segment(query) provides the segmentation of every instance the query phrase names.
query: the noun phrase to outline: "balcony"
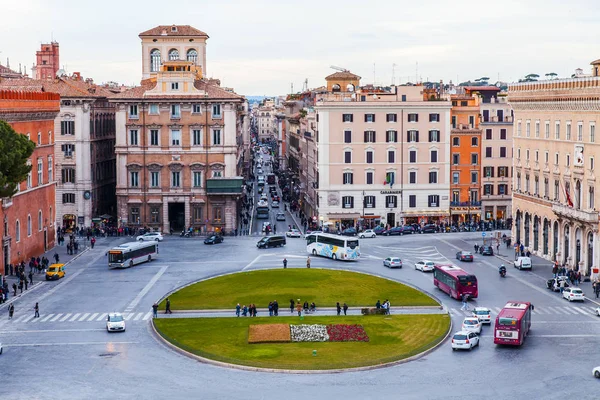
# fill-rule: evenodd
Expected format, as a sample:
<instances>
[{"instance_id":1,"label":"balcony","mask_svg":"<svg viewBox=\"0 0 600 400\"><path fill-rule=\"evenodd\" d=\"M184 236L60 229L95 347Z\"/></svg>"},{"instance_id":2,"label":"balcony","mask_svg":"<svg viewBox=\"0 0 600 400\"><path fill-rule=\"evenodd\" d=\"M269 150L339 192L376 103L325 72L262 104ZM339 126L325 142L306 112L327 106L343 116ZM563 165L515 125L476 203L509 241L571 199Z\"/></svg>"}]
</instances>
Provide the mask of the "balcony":
<instances>
[{"instance_id":1,"label":"balcony","mask_svg":"<svg viewBox=\"0 0 600 400\"><path fill-rule=\"evenodd\" d=\"M450 204L450 206L455 207L480 207L481 205L481 201L465 202L451 201Z\"/></svg>"},{"instance_id":2,"label":"balcony","mask_svg":"<svg viewBox=\"0 0 600 400\"><path fill-rule=\"evenodd\" d=\"M598 212L594 210L578 210L562 204L558 203L553 203L552 210L557 216L565 218L579 221L588 223L597 224L599 220L598 219Z\"/></svg>"},{"instance_id":3,"label":"balcony","mask_svg":"<svg viewBox=\"0 0 600 400\"><path fill-rule=\"evenodd\" d=\"M242 195L243 177L236 177L234 178L221 178L207 179L206 189L208 195Z\"/></svg>"},{"instance_id":4,"label":"balcony","mask_svg":"<svg viewBox=\"0 0 600 400\"><path fill-rule=\"evenodd\" d=\"M482 118L481 123L482 124L507 124L509 125L513 123L513 117L511 116L504 116L502 120L497 116L491 116L486 120Z\"/></svg>"}]
</instances>

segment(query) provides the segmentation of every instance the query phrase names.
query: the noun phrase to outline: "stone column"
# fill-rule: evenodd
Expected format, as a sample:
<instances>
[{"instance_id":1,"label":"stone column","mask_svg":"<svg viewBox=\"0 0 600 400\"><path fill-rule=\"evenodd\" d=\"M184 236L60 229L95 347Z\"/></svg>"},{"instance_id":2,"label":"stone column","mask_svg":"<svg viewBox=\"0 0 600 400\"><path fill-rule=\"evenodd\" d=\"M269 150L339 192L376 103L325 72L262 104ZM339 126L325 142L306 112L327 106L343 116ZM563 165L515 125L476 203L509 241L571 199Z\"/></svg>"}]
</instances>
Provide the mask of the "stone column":
<instances>
[{"instance_id":1,"label":"stone column","mask_svg":"<svg viewBox=\"0 0 600 400\"><path fill-rule=\"evenodd\" d=\"M191 216L190 197L185 195L184 200L184 217L185 229L188 229L191 225Z\"/></svg>"},{"instance_id":2,"label":"stone column","mask_svg":"<svg viewBox=\"0 0 600 400\"><path fill-rule=\"evenodd\" d=\"M163 224L163 232L166 234L170 234L170 227L168 215L168 211L169 205L167 196L163 196L162 218Z\"/></svg>"}]
</instances>

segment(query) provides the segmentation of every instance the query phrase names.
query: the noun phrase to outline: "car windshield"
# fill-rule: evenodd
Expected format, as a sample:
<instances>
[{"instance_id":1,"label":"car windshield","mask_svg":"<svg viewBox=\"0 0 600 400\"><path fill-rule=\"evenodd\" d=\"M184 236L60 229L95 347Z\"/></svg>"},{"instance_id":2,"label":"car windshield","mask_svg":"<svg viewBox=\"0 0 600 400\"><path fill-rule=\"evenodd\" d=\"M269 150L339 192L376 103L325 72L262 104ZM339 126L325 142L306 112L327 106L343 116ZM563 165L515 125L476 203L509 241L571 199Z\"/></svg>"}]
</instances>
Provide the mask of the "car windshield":
<instances>
[{"instance_id":1,"label":"car windshield","mask_svg":"<svg viewBox=\"0 0 600 400\"><path fill-rule=\"evenodd\" d=\"M490 313L489 310L475 310L475 314L480 315L486 315Z\"/></svg>"},{"instance_id":2,"label":"car windshield","mask_svg":"<svg viewBox=\"0 0 600 400\"><path fill-rule=\"evenodd\" d=\"M457 340L465 340L467 339L467 335L461 334L456 334L455 336L454 334L454 339Z\"/></svg>"},{"instance_id":3,"label":"car windshield","mask_svg":"<svg viewBox=\"0 0 600 400\"><path fill-rule=\"evenodd\" d=\"M478 320L474 319L465 319L464 322L465 325L474 325L478 324Z\"/></svg>"},{"instance_id":4,"label":"car windshield","mask_svg":"<svg viewBox=\"0 0 600 400\"><path fill-rule=\"evenodd\" d=\"M579 289L572 289L571 292L575 294L582 294L582 291Z\"/></svg>"},{"instance_id":5,"label":"car windshield","mask_svg":"<svg viewBox=\"0 0 600 400\"><path fill-rule=\"evenodd\" d=\"M513 318L500 318L498 319L498 323L499 325L508 326L516 326L517 322L517 320Z\"/></svg>"},{"instance_id":6,"label":"car windshield","mask_svg":"<svg viewBox=\"0 0 600 400\"><path fill-rule=\"evenodd\" d=\"M50 272L57 272L58 270L59 269L55 267L51 267L47 270Z\"/></svg>"},{"instance_id":7,"label":"car windshield","mask_svg":"<svg viewBox=\"0 0 600 400\"><path fill-rule=\"evenodd\" d=\"M395 262L399 262L400 260L400 258L392 258L391 261Z\"/></svg>"},{"instance_id":8,"label":"car windshield","mask_svg":"<svg viewBox=\"0 0 600 400\"><path fill-rule=\"evenodd\" d=\"M121 322L123 321L123 317L121 316L111 316L109 320L111 322Z\"/></svg>"}]
</instances>

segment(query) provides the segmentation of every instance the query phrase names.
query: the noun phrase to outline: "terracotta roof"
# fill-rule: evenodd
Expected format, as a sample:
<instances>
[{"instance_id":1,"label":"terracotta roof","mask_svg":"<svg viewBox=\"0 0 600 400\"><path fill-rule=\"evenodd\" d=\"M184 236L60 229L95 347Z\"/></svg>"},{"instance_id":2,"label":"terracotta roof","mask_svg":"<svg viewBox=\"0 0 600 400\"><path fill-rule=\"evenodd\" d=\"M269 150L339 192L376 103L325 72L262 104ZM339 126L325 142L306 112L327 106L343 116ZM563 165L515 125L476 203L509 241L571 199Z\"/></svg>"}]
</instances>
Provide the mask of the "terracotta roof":
<instances>
[{"instance_id":1,"label":"terracotta roof","mask_svg":"<svg viewBox=\"0 0 600 400\"><path fill-rule=\"evenodd\" d=\"M245 97L225 90L204 80L194 81L194 86L196 89L205 91L210 99L242 99ZM152 89L156 86L156 83L149 80L144 80L141 85L112 96L111 99L139 99L145 97L145 92ZM180 97L191 98L197 97L203 99L207 98L206 96L202 95L197 96L183 95ZM169 95L165 98L174 99L174 95ZM150 97L159 99L162 97L154 95Z\"/></svg>"},{"instance_id":2,"label":"terracotta roof","mask_svg":"<svg viewBox=\"0 0 600 400\"><path fill-rule=\"evenodd\" d=\"M326 80L335 79L361 79L361 77L352 73L348 71L340 71L334 73L330 75L325 78Z\"/></svg>"},{"instance_id":3,"label":"terracotta roof","mask_svg":"<svg viewBox=\"0 0 600 400\"><path fill-rule=\"evenodd\" d=\"M596 60L591 62L590 65L596 65L600 64L600 59L598 59Z\"/></svg>"},{"instance_id":4,"label":"terracotta roof","mask_svg":"<svg viewBox=\"0 0 600 400\"><path fill-rule=\"evenodd\" d=\"M139 37L146 36L162 36L163 31L166 31L166 36L203 36L207 38L209 37L206 33L199 30L188 25L161 25L156 27L149 30L143 32L139 34ZM172 31L173 26L177 28L177 31Z\"/></svg>"},{"instance_id":5,"label":"terracotta roof","mask_svg":"<svg viewBox=\"0 0 600 400\"><path fill-rule=\"evenodd\" d=\"M58 78L51 80L41 80L23 78L19 79L4 79L0 81L0 88L5 88L14 90L29 91L38 91L59 93L61 97L90 97L94 98L103 97L110 97L114 94L108 90L97 85L91 84L84 81L77 81L69 79Z\"/></svg>"}]
</instances>

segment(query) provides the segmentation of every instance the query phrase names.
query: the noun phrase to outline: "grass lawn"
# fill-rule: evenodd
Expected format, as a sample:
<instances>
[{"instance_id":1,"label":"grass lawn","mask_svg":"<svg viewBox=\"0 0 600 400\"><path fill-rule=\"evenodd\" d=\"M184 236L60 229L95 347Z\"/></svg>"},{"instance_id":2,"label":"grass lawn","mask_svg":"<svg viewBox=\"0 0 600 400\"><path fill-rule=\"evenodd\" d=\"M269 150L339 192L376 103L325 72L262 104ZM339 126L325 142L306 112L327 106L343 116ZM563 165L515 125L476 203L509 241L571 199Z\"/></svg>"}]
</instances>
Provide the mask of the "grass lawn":
<instances>
[{"instance_id":1,"label":"grass lawn","mask_svg":"<svg viewBox=\"0 0 600 400\"><path fill-rule=\"evenodd\" d=\"M211 359L236 364L266 368L287 369L339 369L381 364L407 358L435 345L441 341L449 328L450 321L448 315L428 315L356 316L346 316L308 317L302 320L297 317L243 318L176 318L154 319L155 326L161 335L173 344L190 352ZM248 344L248 325L265 323L318 324L342 323L347 324L361 324L370 338L370 342L333 342ZM313 349L317 351L317 356L312 355Z\"/></svg>"},{"instance_id":2,"label":"grass lawn","mask_svg":"<svg viewBox=\"0 0 600 400\"><path fill-rule=\"evenodd\" d=\"M419 291L396 282L368 275L345 271L311 268L313 269L283 269L250 271L215 278L193 284L169 296L172 310L229 309L233 310L236 304L245 305L253 303L258 307L267 307L269 302L277 300L281 309L289 308L289 299L313 302L319 307L333 307L337 302L346 303L350 306L374 306L377 300L389 299L392 306L434 306L439 305L434 299Z\"/></svg>"}]
</instances>

